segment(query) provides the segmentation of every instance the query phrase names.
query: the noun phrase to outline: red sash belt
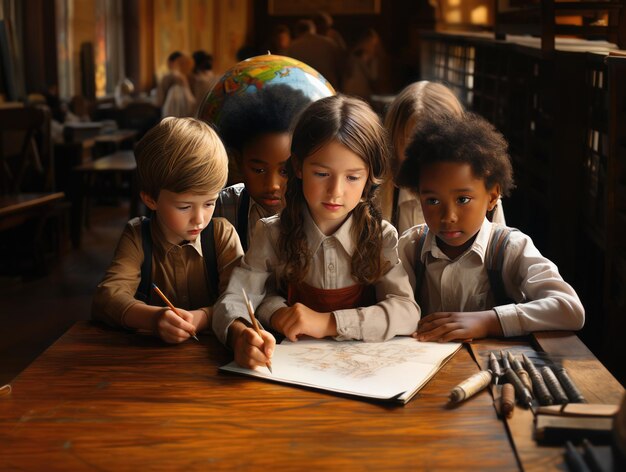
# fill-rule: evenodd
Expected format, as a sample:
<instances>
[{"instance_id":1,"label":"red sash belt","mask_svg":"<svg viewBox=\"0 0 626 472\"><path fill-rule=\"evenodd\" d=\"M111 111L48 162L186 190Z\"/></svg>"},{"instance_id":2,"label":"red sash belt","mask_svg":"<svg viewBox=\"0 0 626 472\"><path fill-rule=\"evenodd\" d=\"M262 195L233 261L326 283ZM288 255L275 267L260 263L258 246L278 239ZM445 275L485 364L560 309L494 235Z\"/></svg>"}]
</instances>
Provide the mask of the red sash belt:
<instances>
[{"instance_id":1,"label":"red sash belt","mask_svg":"<svg viewBox=\"0 0 626 472\"><path fill-rule=\"evenodd\" d=\"M299 302L318 312L325 313L337 310L364 307L373 305L377 303L374 286L368 285L358 284L338 289L322 289L314 287L302 282L297 284L289 284L287 301L289 306Z\"/></svg>"}]
</instances>

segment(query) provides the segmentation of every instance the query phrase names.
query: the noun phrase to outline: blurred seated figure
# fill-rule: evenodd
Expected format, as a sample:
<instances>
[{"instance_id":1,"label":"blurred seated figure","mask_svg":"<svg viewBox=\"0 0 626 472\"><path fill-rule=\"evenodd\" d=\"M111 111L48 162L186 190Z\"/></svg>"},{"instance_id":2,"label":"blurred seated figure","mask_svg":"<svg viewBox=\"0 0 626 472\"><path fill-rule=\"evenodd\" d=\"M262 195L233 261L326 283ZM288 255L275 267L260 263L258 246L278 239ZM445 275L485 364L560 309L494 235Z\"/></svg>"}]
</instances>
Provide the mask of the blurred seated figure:
<instances>
[{"instance_id":1,"label":"blurred seated figure","mask_svg":"<svg viewBox=\"0 0 626 472\"><path fill-rule=\"evenodd\" d=\"M347 62L343 84L343 93L357 96L369 101L372 94L386 93L388 90L387 80L385 74L388 69L387 58L378 34L375 30L370 28L363 33L349 55Z\"/></svg>"},{"instance_id":2,"label":"blurred seated figure","mask_svg":"<svg viewBox=\"0 0 626 472\"><path fill-rule=\"evenodd\" d=\"M213 56L202 50L198 50L192 54L195 66L193 71L192 90L194 96L197 104L200 104L204 98L213 87L219 80L219 77L216 76L212 69L213 65Z\"/></svg>"},{"instance_id":3,"label":"blurred seated figure","mask_svg":"<svg viewBox=\"0 0 626 472\"><path fill-rule=\"evenodd\" d=\"M327 79L335 89L341 89L340 85L341 73L341 51L338 45L331 39L316 33L315 24L310 20L303 19L298 21L296 25L296 37L288 49L287 55L301 61L315 69Z\"/></svg>"},{"instance_id":4,"label":"blurred seated figure","mask_svg":"<svg viewBox=\"0 0 626 472\"><path fill-rule=\"evenodd\" d=\"M333 19L331 15L324 11L320 11L313 17L313 21L315 24L317 33L320 35L325 36L331 39L339 46L342 51L347 51L347 45L341 33L333 28Z\"/></svg>"},{"instance_id":5,"label":"blurred seated figure","mask_svg":"<svg viewBox=\"0 0 626 472\"><path fill-rule=\"evenodd\" d=\"M162 118L169 116L182 117L187 117L195 115L196 100L191 90L190 83L190 79L194 65L193 59L189 56L182 54L174 61L171 73L163 77L165 95L165 99L162 105Z\"/></svg>"},{"instance_id":6,"label":"blurred seated figure","mask_svg":"<svg viewBox=\"0 0 626 472\"><path fill-rule=\"evenodd\" d=\"M274 55L288 56L288 50L291 43L291 33L288 27L283 24L277 24L272 30L269 40L265 49Z\"/></svg>"},{"instance_id":7,"label":"blurred seated figure","mask_svg":"<svg viewBox=\"0 0 626 472\"><path fill-rule=\"evenodd\" d=\"M167 71L162 77L159 82L157 87L156 100L158 106L162 107L165 100L167 92L169 88L172 84L172 79L171 77L174 72L176 60L183 55L180 51L174 51L168 56L167 63Z\"/></svg>"},{"instance_id":8,"label":"blurred seated figure","mask_svg":"<svg viewBox=\"0 0 626 472\"><path fill-rule=\"evenodd\" d=\"M68 105L69 109L65 116L65 122L84 122L91 121L91 113L94 106L93 102L82 95L75 95L71 97Z\"/></svg>"},{"instance_id":9,"label":"blurred seated figure","mask_svg":"<svg viewBox=\"0 0 626 472\"><path fill-rule=\"evenodd\" d=\"M119 108L123 108L131 102L133 101L134 85L132 81L128 78L124 78L116 85L114 95L115 101L115 105Z\"/></svg>"}]
</instances>

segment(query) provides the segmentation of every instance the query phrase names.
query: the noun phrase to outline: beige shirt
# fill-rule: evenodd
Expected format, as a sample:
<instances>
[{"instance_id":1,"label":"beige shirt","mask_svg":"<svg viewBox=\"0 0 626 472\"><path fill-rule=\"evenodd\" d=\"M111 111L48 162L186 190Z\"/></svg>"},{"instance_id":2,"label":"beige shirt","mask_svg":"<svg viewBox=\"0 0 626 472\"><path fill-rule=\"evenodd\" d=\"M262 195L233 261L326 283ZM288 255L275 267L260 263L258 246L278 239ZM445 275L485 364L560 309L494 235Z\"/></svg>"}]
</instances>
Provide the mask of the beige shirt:
<instances>
[{"instance_id":1,"label":"beige shirt","mask_svg":"<svg viewBox=\"0 0 626 472\"><path fill-rule=\"evenodd\" d=\"M420 201L408 190L400 187L398 195L398 207L397 211L398 219L398 233L401 235L408 229L425 222L423 213Z\"/></svg>"},{"instance_id":2,"label":"beige shirt","mask_svg":"<svg viewBox=\"0 0 626 472\"><path fill-rule=\"evenodd\" d=\"M249 247L252 240L255 232L257 228L257 223L260 219L275 216L269 212L263 207L257 203L254 199L250 198L250 204L248 214L248 240L247 242Z\"/></svg>"},{"instance_id":3,"label":"beige shirt","mask_svg":"<svg viewBox=\"0 0 626 472\"><path fill-rule=\"evenodd\" d=\"M219 339L225 344L229 325L238 318L249 319L242 297L241 288L245 288L256 310L256 315L265 326L270 326L270 318L277 309L287 306L285 295L276 285L285 267L278 255L279 216L259 220L250 248L243 259L241 267L234 270L228 288L214 307L213 328ZM397 233L391 224L383 220L383 258L389 263L387 271L375 285L377 304L367 307L334 311L339 340L354 339L368 341L382 341L398 335L406 335L415 331L419 319L420 311L412 296L412 291L407 274L398 257L397 248ZM304 282L316 288L335 289L351 286L357 283L351 274L351 259L355 246L350 234L353 222L352 216L332 235L326 237L316 226L308 210L304 209L304 224L312 260Z\"/></svg>"},{"instance_id":4,"label":"beige shirt","mask_svg":"<svg viewBox=\"0 0 626 472\"><path fill-rule=\"evenodd\" d=\"M187 310L211 307L220 294L212 293L203 256L200 236L193 242L180 246L167 241L154 217L150 223L153 245L152 280L170 300L174 306ZM141 265L144 257L141 232L141 218L134 218L128 222L121 236L112 261L95 293L92 306L92 316L115 326L125 326L124 317L130 307L141 302L134 297L140 282ZM239 239L232 225L222 218L214 218L214 233L220 293L224 291L229 281L233 268L238 265L243 254ZM158 298L150 298L158 306L164 304Z\"/></svg>"},{"instance_id":5,"label":"beige shirt","mask_svg":"<svg viewBox=\"0 0 626 472\"><path fill-rule=\"evenodd\" d=\"M452 262L437 246L435 237L431 232L427 234L420 257L425 265L425 270L420 294L417 298L425 314L449 311L481 311L493 308L497 313L505 336L516 336L543 330L578 330L584 325L584 309L574 289L562 279L555 264L543 257L528 236L519 231L512 231L503 261L502 276L506 293L515 303L494 307L494 296L491 290L485 265L485 255L494 225L485 219L472 247ZM415 291L416 227L402 234L399 244L399 255L409 275L411 285Z\"/></svg>"}]
</instances>

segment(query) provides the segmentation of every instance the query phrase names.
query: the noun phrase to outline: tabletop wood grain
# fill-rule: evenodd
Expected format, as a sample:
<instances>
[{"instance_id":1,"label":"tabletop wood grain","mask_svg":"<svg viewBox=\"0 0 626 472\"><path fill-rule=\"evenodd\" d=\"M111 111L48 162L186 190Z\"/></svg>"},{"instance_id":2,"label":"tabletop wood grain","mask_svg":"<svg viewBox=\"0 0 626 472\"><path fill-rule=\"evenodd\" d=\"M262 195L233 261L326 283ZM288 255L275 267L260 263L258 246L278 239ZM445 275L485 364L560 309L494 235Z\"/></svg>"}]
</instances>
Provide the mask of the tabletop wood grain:
<instances>
[{"instance_id":1,"label":"tabletop wood grain","mask_svg":"<svg viewBox=\"0 0 626 472\"><path fill-rule=\"evenodd\" d=\"M518 357L523 351L533 357L532 351L537 351L554 362L563 366L589 403L612 404L619 404L624 394L624 388L596 358L593 354L576 335L570 332L541 332L532 335L530 343L520 340L487 340L471 345L474 356L484 370L488 367L488 358L489 352L499 353L500 350L509 350ZM534 438L534 418L530 410L516 406L513 417L505 420L516 452L525 472L552 470L568 470L563 454L564 450L562 445L538 445Z\"/></svg>"},{"instance_id":2,"label":"tabletop wood grain","mask_svg":"<svg viewBox=\"0 0 626 472\"><path fill-rule=\"evenodd\" d=\"M497 419L488 390L453 408L447 407L447 396L454 386L479 369L465 347L405 406L366 401L218 372L218 367L231 360L231 354L210 335L200 336L200 343L192 342L169 346L149 336L119 331L80 321L12 382L13 393L0 398L0 470L134 470L138 469L235 470L269 467L275 470L311 469L326 470L516 470L520 469L503 422Z\"/></svg>"}]
</instances>

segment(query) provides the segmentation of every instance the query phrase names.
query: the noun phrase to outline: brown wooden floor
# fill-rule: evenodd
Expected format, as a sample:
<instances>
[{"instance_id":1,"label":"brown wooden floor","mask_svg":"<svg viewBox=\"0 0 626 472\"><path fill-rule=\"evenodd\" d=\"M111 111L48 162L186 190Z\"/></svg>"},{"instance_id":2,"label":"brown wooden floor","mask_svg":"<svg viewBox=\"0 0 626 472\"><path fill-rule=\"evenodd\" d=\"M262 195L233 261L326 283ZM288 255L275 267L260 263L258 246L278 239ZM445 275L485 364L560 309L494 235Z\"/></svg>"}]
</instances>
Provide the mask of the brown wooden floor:
<instances>
[{"instance_id":1,"label":"brown wooden floor","mask_svg":"<svg viewBox=\"0 0 626 472\"><path fill-rule=\"evenodd\" d=\"M25 279L21 277L0 277L0 385L10 381L70 327L75 321L89 318L92 294L110 261L119 236L128 218L128 206L95 206L91 207L91 227L84 230L81 249L69 249L52 265L49 275L35 279Z\"/></svg>"}]
</instances>

